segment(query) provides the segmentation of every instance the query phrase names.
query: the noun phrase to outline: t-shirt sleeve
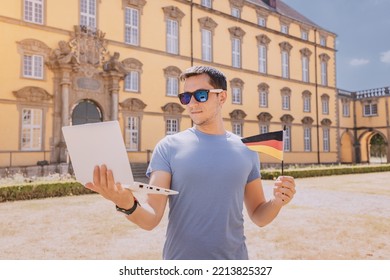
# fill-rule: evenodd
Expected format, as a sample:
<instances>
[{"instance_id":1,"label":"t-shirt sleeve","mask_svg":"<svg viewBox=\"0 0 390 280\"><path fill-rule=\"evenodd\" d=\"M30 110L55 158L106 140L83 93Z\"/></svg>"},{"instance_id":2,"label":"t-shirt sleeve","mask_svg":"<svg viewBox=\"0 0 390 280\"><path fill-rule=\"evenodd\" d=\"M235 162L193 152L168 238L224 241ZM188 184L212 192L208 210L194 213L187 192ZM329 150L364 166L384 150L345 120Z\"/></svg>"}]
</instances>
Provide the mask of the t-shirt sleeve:
<instances>
[{"instance_id":1,"label":"t-shirt sleeve","mask_svg":"<svg viewBox=\"0 0 390 280\"><path fill-rule=\"evenodd\" d=\"M248 183L258 178L261 178L260 167L260 162L259 157L257 152L253 152L252 155L252 169L248 177L247 183Z\"/></svg>"},{"instance_id":2,"label":"t-shirt sleeve","mask_svg":"<svg viewBox=\"0 0 390 280\"><path fill-rule=\"evenodd\" d=\"M156 146L153 152L152 157L147 169L146 174L147 177L150 177L151 173L158 170L160 171L164 171L170 173L172 173L170 163L170 153L167 136L166 138L162 139Z\"/></svg>"}]
</instances>

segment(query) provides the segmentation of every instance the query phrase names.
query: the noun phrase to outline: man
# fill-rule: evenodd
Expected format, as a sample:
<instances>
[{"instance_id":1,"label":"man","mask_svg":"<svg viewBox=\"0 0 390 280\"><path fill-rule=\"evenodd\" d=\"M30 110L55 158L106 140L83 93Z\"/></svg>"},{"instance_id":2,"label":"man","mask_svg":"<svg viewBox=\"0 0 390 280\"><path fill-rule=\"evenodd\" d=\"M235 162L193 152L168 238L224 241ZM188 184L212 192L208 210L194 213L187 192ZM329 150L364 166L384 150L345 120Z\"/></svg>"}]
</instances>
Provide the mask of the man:
<instances>
[{"instance_id":1,"label":"man","mask_svg":"<svg viewBox=\"0 0 390 280\"><path fill-rule=\"evenodd\" d=\"M250 217L257 226L265 226L275 218L282 207L292 200L295 193L295 180L287 176L280 177L275 181L274 196L270 201L265 201L260 175L260 165L257 153L249 150L241 141L239 137L225 130L222 115L222 108L227 98L227 84L225 75L215 68L200 66L188 68L180 78L185 81L183 93L179 94L180 101L185 107L195 126L182 132L165 137L156 145L147 173L150 178L150 184L179 191L178 195L169 196L169 220L163 254L164 259L248 259L243 226L243 201ZM119 210L128 214L127 219L144 229L150 230L157 226L162 219L168 198L162 195L148 195L148 203L153 211L139 206L131 191L122 188L120 184L115 182L111 171L104 166L94 168L94 183L88 183L87 187L99 193L116 204Z\"/></svg>"}]
</instances>

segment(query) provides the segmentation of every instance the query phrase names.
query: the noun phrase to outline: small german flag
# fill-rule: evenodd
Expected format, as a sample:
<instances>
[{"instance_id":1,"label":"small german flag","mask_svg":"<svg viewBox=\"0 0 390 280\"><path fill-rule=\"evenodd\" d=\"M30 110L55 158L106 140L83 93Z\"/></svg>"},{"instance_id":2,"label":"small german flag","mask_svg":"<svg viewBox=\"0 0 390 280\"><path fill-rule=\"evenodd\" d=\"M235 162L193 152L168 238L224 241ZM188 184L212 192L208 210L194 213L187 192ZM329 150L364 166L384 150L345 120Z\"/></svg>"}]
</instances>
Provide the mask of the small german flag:
<instances>
[{"instance_id":1,"label":"small german flag","mask_svg":"<svg viewBox=\"0 0 390 280\"><path fill-rule=\"evenodd\" d=\"M264 153L283 161L283 130L279 131L261 134L241 139L244 144L250 149L257 152Z\"/></svg>"}]
</instances>

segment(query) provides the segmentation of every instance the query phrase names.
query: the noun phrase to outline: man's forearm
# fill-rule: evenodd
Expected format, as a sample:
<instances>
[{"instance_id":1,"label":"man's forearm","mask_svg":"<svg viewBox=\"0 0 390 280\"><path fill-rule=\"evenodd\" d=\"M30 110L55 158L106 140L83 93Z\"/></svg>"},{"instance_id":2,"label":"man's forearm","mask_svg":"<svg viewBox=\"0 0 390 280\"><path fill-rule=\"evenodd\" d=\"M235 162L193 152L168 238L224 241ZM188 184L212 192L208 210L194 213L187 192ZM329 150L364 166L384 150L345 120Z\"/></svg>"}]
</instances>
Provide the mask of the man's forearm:
<instances>
[{"instance_id":1,"label":"man's forearm","mask_svg":"<svg viewBox=\"0 0 390 280\"><path fill-rule=\"evenodd\" d=\"M280 211L282 207L282 205L277 204L274 198L258 206L255 210L251 217L252 221L257 225L261 227L265 226L274 220Z\"/></svg>"}]
</instances>

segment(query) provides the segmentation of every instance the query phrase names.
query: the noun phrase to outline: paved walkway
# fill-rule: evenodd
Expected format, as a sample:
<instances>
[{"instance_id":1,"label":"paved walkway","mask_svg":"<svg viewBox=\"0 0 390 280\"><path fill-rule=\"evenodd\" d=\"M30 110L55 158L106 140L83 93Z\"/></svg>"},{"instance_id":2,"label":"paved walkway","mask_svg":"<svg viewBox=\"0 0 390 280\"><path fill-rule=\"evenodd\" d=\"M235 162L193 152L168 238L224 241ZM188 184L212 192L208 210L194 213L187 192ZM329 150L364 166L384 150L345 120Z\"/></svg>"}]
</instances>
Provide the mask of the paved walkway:
<instances>
[{"instance_id":1,"label":"paved walkway","mask_svg":"<svg viewBox=\"0 0 390 280\"><path fill-rule=\"evenodd\" d=\"M297 179L297 194L293 201L285 207L273 223L263 228L259 228L253 225L245 213L245 230L250 259L390 259L390 172L366 174ZM51 198L39 200L0 203L0 259L160 259L165 235L167 216L155 230L148 232L137 228L116 212L112 204L97 195L84 195L71 197ZM263 181L266 196L271 196L273 181Z\"/></svg>"}]
</instances>

